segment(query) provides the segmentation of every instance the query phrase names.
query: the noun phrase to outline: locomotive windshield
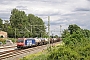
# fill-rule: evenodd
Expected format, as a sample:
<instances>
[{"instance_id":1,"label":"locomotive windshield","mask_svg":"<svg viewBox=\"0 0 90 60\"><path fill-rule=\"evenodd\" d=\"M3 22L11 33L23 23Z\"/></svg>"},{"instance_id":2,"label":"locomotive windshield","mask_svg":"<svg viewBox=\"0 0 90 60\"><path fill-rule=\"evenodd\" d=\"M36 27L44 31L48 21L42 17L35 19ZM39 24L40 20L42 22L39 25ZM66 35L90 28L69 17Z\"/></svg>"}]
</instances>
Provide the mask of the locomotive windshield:
<instances>
[{"instance_id":1,"label":"locomotive windshield","mask_svg":"<svg viewBox=\"0 0 90 60\"><path fill-rule=\"evenodd\" d=\"M23 43L25 41L23 40L17 40L18 43L21 43L19 42Z\"/></svg>"}]
</instances>

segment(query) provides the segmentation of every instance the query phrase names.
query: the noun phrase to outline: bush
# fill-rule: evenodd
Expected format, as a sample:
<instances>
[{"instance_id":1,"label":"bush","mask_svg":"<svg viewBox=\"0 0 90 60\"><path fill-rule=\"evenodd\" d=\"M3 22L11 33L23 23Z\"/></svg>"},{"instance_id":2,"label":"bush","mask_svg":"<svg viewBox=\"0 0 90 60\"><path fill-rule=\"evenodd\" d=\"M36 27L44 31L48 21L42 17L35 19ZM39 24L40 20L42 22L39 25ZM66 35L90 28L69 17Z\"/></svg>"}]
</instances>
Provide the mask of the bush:
<instances>
[{"instance_id":1,"label":"bush","mask_svg":"<svg viewBox=\"0 0 90 60\"><path fill-rule=\"evenodd\" d=\"M4 45L6 40L5 38L4 38L0 38L0 43L1 41Z\"/></svg>"},{"instance_id":2,"label":"bush","mask_svg":"<svg viewBox=\"0 0 90 60\"><path fill-rule=\"evenodd\" d=\"M9 38L10 41L11 39L13 43L16 43L17 39L13 38Z\"/></svg>"}]
</instances>

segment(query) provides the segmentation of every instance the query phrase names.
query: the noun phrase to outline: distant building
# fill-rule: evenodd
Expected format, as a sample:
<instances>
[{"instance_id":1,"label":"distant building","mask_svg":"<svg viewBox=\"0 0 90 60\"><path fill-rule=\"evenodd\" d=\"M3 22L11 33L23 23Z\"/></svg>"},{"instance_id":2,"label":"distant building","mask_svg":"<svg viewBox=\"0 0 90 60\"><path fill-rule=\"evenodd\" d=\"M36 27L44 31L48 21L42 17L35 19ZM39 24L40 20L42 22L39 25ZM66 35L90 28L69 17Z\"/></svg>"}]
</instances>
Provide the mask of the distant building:
<instances>
[{"instance_id":1,"label":"distant building","mask_svg":"<svg viewBox=\"0 0 90 60\"><path fill-rule=\"evenodd\" d=\"M7 32L1 31L0 32L0 37L7 38Z\"/></svg>"}]
</instances>

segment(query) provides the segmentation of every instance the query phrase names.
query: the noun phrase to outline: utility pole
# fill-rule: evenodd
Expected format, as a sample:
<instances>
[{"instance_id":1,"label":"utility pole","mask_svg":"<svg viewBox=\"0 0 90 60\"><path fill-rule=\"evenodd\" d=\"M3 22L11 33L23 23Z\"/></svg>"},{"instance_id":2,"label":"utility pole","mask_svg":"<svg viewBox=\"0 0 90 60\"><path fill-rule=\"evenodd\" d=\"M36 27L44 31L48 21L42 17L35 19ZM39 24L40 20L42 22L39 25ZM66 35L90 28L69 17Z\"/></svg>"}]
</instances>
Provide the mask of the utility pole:
<instances>
[{"instance_id":1,"label":"utility pole","mask_svg":"<svg viewBox=\"0 0 90 60\"><path fill-rule=\"evenodd\" d=\"M15 43L16 41L16 27L15 29Z\"/></svg>"},{"instance_id":2,"label":"utility pole","mask_svg":"<svg viewBox=\"0 0 90 60\"><path fill-rule=\"evenodd\" d=\"M32 32L32 24L31 26L31 34Z\"/></svg>"},{"instance_id":3,"label":"utility pole","mask_svg":"<svg viewBox=\"0 0 90 60\"><path fill-rule=\"evenodd\" d=\"M61 36L61 28L62 26L60 24L60 38Z\"/></svg>"},{"instance_id":4,"label":"utility pole","mask_svg":"<svg viewBox=\"0 0 90 60\"><path fill-rule=\"evenodd\" d=\"M50 46L50 16L48 16L48 37L49 35L48 39L49 43L49 48Z\"/></svg>"}]
</instances>

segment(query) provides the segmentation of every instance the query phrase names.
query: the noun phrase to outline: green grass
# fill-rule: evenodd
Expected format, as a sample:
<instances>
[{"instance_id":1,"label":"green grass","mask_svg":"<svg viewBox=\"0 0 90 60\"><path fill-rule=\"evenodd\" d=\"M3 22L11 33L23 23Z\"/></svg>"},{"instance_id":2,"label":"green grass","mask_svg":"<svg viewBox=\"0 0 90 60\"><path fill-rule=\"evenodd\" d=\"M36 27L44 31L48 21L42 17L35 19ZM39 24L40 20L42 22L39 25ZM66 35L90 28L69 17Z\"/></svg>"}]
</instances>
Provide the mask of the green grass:
<instances>
[{"instance_id":1,"label":"green grass","mask_svg":"<svg viewBox=\"0 0 90 60\"><path fill-rule=\"evenodd\" d=\"M24 57L19 60L48 60L49 52L50 51L51 51L56 48L57 48L65 43L62 42L61 44L57 44L53 47L47 49L39 52L37 53L31 54Z\"/></svg>"},{"instance_id":2,"label":"green grass","mask_svg":"<svg viewBox=\"0 0 90 60\"><path fill-rule=\"evenodd\" d=\"M37 53L28 55L25 57L24 57L21 59L19 60L47 60L47 50L42 50L44 51L41 51Z\"/></svg>"}]
</instances>

